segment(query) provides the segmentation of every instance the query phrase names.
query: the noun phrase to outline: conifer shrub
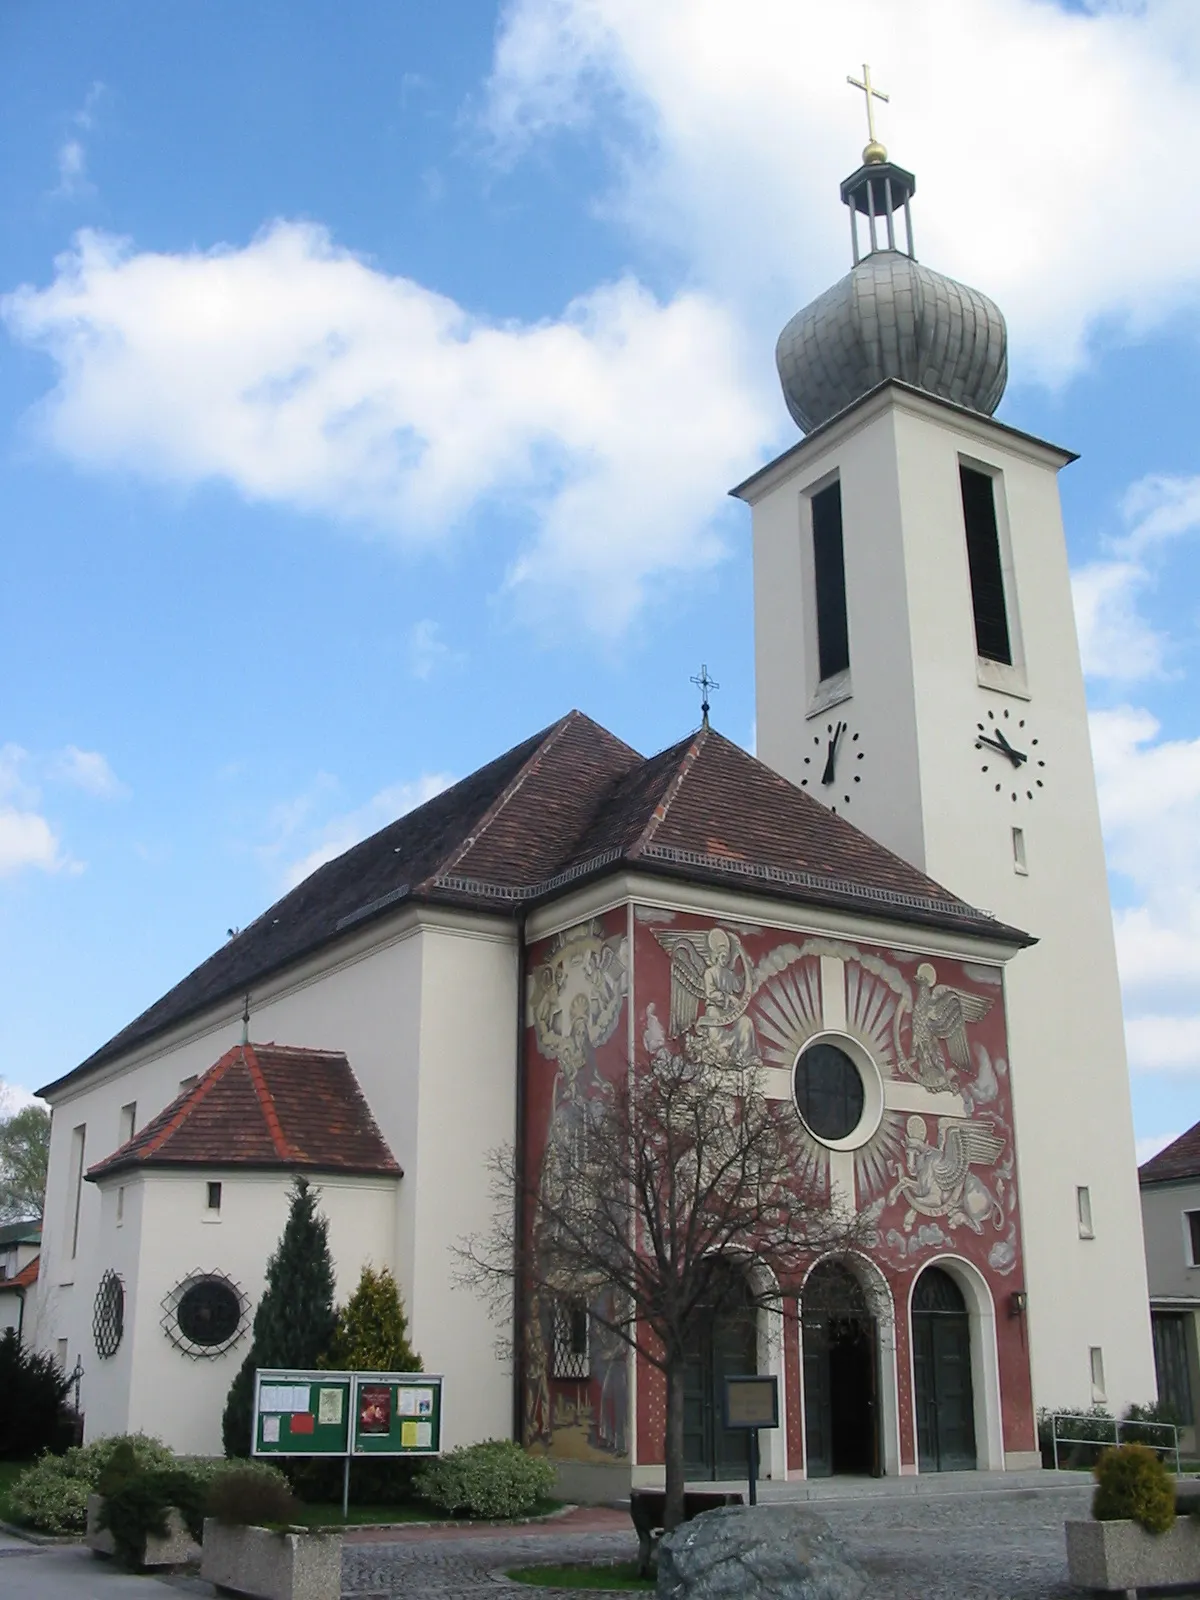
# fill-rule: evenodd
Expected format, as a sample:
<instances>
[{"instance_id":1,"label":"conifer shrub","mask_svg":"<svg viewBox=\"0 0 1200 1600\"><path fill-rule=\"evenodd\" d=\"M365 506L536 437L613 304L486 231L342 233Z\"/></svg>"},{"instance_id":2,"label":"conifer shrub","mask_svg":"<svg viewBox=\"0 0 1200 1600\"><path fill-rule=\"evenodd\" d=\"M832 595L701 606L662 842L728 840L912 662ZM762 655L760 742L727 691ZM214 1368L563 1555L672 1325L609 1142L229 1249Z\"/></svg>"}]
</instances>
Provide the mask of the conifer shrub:
<instances>
[{"instance_id":1,"label":"conifer shrub","mask_svg":"<svg viewBox=\"0 0 1200 1600\"><path fill-rule=\"evenodd\" d=\"M1092 1513L1098 1521L1130 1519L1151 1533L1161 1533L1170 1528L1176 1519L1173 1478L1153 1450L1144 1444L1130 1443L1105 1450L1092 1471L1098 1483L1093 1498Z\"/></svg>"},{"instance_id":2,"label":"conifer shrub","mask_svg":"<svg viewBox=\"0 0 1200 1600\"><path fill-rule=\"evenodd\" d=\"M278 1473L265 1474L252 1465L232 1467L215 1475L208 1487L206 1501L207 1514L226 1524L253 1526L272 1526L295 1523L298 1513L298 1505L285 1479Z\"/></svg>"},{"instance_id":3,"label":"conifer shrub","mask_svg":"<svg viewBox=\"0 0 1200 1600\"><path fill-rule=\"evenodd\" d=\"M201 1542L207 1488L194 1474L182 1468L142 1468L129 1464L130 1457L114 1457L98 1485L102 1498L98 1523L111 1533L118 1559L133 1570L142 1567L147 1540L151 1537L164 1538L168 1533L169 1510L177 1509L194 1542Z\"/></svg>"},{"instance_id":4,"label":"conifer shrub","mask_svg":"<svg viewBox=\"0 0 1200 1600\"><path fill-rule=\"evenodd\" d=\"M19 1340L15 1329L9 1328L0 1337L0 1393L4 1398L0 1411L0 1459L18 1460L31 1458L44 1449L50 1449L59 1444L63 1429L64 1409L71 1382L51 1356L29 1349Z\"/></svg>"},{"instance_id":5,"label":"conifer shrub","mask_svg":"<svg viewBox=\"0 0 1200 1600\"><path fill-rule=\"evenodd\" d=\"M320 1364L327 1369L387 1372L410 1372L422 1370L421 1357L412 1350L407 1338L407 1321L396 1281L387 1267L377 1271L368 1265L363 1268L357 1288L346 1305L338 1311L334 1333L327 1354Z\"/></svg>"},{"instance_id":6,"label":"conifer shrub","mask_svg":"<svg viewBox=\"0 0 1200 1600\"><path fill-rule=\"evenodd\" d=\"M450 1515L484 1518L511 1518L527 1515L549 1495L554 1483L554 1468L548 1461L528 1455L515 1441L494 1439L456 1449L428 1463L416 1473L415 1488L422 1499Z\"/></svg>"},{"instance_id":7,"label":"conifer shrub","mask_svg":"<svg viewBox=\"0 0 1200 1600\"><path fill-rule=\"evenodd\" d=\"M222 1420L223 1445L227 1457L250 1456L254 1378L256 1368L314 1369L327 1353L337 1323L333 1306L334 1272L328 1242L328 1221L317 1207L318 1192L301 1176L292 1185L288 1218L279 1243L268 1261L263 1295L255 1312L251 1347L231 1386Z\"/></svg>"}]
</instances>

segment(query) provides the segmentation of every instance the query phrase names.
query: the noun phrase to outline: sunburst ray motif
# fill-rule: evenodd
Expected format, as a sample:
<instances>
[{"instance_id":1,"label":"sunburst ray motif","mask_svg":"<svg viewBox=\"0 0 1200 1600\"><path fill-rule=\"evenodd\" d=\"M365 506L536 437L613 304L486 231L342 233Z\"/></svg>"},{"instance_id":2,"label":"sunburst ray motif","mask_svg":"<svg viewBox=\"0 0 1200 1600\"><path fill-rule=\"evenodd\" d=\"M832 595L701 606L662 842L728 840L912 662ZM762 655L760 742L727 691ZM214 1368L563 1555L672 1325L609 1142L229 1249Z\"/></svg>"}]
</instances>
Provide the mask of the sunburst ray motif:
<instances>
[{"instance_id":1,"label":"sunburst ray motif","mask_svg":"<svg viewBox=\"0 0 1200 1600\"><path fill-rule=\"evenodd\" d=\"M764 1057L770 1064L790 1070L798 1053L808 1038L821 1029L821 993L819 960L808 959L793 966L767 983L756 998L756 1020Z\"/></svg>"}]
</instances>

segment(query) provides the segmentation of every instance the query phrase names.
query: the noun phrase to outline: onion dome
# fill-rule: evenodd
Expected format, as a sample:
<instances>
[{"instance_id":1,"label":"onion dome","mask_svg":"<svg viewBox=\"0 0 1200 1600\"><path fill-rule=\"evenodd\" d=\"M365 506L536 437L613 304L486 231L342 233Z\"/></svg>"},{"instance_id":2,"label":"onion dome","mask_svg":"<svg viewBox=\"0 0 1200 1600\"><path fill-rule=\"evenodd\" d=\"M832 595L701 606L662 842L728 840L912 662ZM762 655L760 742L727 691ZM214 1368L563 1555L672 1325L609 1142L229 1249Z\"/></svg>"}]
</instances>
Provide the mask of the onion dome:
<instances>
[{"instance_id":1,"label":"onion dome","mask_svg":"<svg viewBox=\"0 0 1200 1600\"><path fill-rule=\"evenodd\" d=\"M918 263L913 253L910 202L916 186L912 174L888 161L882 145L872 142L864 152L864 165L841 185L842 200L850 209L854 262L851 272L791 319L779 337L775 356L788 411L803 432L808 432L846 408L882 382L893 378L985 415L993 414L1003 394L1007 377L1006 326L1000 309L983 294ZM859 257L859 216L867 217L870 250ZM907 249L897 248L897 225L902 213Z\"/></svg>"}]
</instances>

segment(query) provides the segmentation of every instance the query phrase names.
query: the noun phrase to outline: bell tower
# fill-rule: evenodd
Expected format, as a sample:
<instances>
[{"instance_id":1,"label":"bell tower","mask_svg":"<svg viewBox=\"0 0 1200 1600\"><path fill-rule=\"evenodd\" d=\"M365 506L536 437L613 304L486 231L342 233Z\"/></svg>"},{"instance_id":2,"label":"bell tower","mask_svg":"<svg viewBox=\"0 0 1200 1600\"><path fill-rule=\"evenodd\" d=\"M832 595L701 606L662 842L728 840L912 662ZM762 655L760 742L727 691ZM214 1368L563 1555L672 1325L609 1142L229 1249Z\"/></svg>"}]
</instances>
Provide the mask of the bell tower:
<instances>
[{"instance_id":1,"label":"bell tower","mask_svg":"<svg viewBox=\"0 0 1200 1600\"><path fill-rule=\"evenodd\" d=\"M853 269L785 325L775 355L786 404L804 437L732 492L753 508L758 754L786 777L967 900L1038 938L1008 966L1005 980L1023 1217L1028 1329L1036 1405L1069 1410L1103 1402L1115 1410L1156 1395L1123 1026L1106 872L1057 478L1073 454L993 419L1007 379L1006 330L1000 310L984 295L917 262L912 246L913 175L889 161L871 126L863 163L840 187L851 222Z\"/></svg>"}]
</instances>

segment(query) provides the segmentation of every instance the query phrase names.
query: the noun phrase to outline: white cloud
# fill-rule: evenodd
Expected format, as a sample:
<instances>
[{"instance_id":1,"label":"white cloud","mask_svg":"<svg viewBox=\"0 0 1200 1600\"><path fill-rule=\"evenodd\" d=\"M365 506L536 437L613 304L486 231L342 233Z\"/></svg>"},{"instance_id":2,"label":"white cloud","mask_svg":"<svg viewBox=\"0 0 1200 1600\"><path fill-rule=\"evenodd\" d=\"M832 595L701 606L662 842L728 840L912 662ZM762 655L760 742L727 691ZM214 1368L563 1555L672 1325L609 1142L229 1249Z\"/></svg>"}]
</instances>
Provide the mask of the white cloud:
<instances>
[{"instance_id":1,"label":"white cloud","mask_svg":"<svg viewBox=\"0 0 1200 1600\"><path fill-rule=\"evenodd\" d=\"M1159 722L1145 709L1126 707L1092 713L1091 727L1101 812L1110 867L1127 888L1127 903L1113 914L1126 1009L1126 1027L1131 1066L1138 1071L1200 1074L1200 740L1163 740Z\"/></svg>"},{"instance_id":2,"label":"white cloud","mask_svg":"<svg viewBox=\"0 0 1200 1600\"><path fill-rule=\"evenodd\" d=\"M22 811L9 807L0 807L0 876L11 874L25 867L31 867L54 873L67 864L61 853L59 841L46 817L32 811Z\"/></svg>"},{"instance_id":3,"label":"white cloud","mask_svg":"<svg viewBox=\"0 0 1200 1600\"><path fill-rule=\"evenodd\" d=\"M445 790L456 780L448 773L422 773L416 780L397 783L380 790L359 808L328 816L329 801L340 791L336 780L327 774L320 774L306 793L276 809L272 817L273 842L259 853L267 860L286 862L282 874L284 888L293 888L326 862L335 858L355 844Z\"/></svg>"},{"instance_id":4,"label":"white cloud","mask_svg":"<svg viewBox=\"0 0 1200 1600\"><path fill-rule=\"evenodd\" d=\"M408 642L409 663L412 675L420 680L427 680L440 668L461 663L465 658L464 654L449 647L440 636L440 624L432 619L426 618L418 621L410 631Z\"/></svg>"},{"instance_id":5,"label":"white cloud","mask_svg":"<svg viewBox=\"0 0 1200 1600\"><path fill-rule=\"evenodd\" d=\"M71 130L64 138L57 152L58 183L54 193L56 197L73 200L95 192L94 187L87 176L87 151L83 135L91 132L95 125L97 108L106 93L105 86L99 82L94 82L81 108L71 115L70 122Z\"/></svg>"},{"instance_id":6,"label":"white cloud","mask_svg":"<svg viewBox=\"0 0 1200 1600\"><path fill-rule=\"evenodd\" d=\"M506 588L550 623L617 634L662 574L711 565L722 551L713 523L729 483L751 462L768 429L764 413L744 378L736 327L713 300L691 291L663 304L630 279L604 286L573 302L558 320L529 325L487 323L413 281L387 276L335 246L319 226L278 222L244 248L185 255L135 254L111 238L84 232L47 289L22 288L2 302L13 335L50 352L60 376L40 415L45 437L68 457L94 467L127 469L179 484L224 479L247 497L371 524L410 544L439 540L487 499L520 511L533 534L510 568Z\"/></svg>"},{"instance_id":7,"label":"white cloud","mask_svg":"<svg viewBox=\"0 0 1200 1600\"><path fill-rule=\"evenodd\" d=\"M81 750L69 744L61 753L52 759L49 765L49 776L74 786L97 798L117 798L129 795L128 787L118 779L105 756L99 752Z\"/></svg>"},{"instance_id":8,"label":"white cloud","mask_svg":"<svg viewBox=\"0 0 1200 1600\"><path fill-rule=\"evenodd\" d=\"M1138 598L1151 581L1149 572L1138 562L1126 560L1092 562L1072 573L1072 590L1083 670L1090 677L1129 682L1162 676L1166 639L1146 622L1138 607Z\"/></svg>"},{"instance_id":9,"label":"white cloud","mask_svg":"<svg viewBox=\"0 0 1200 1600\"><path fill-rule=\"evenodd\" d=\"M1136 1161L1139 1166L1143 1164L1180 1136L1177 1132L1171 1134L1147 1136L1136 1141Z\"/></svg>"},{"instance_id":10,"label":"white cloud","mask_svg":"<svg viewBox=\"0 0 1200 1600\"><path fill-rule=\"evenodd\" d=\"M505 17L495 58L486 123L509 155L563 126L608 143L619 175L607 206L641 236L678 250L696 277L734 299L753 323L755 302L774 324L848 269L849 240L836 186L855 164L866 133L861 98L844 80L865 58L892 101L880 110L880 132L898 162L916 171L915 236L920 258L993 294L1009 318L1019 374L1058 378L1080 364L1099 318L1138 333L1195 298L1200 280L1200 212L1180 193L1181 170L1200 111L1200 8L1175 0L1093 5L1073 11L1041 0L848 0L655 0L514 0Z\"/></svg>"},{"instance_id":11,"label":"white cloud","mask_svg":"<svg viewBox=\"0 0 1200 1600\"><path fill-rule=\"evenodd\" d=\"M0 1117L9 1117L31 1105L35 1105L45 1108L47 1104L23 1086L0 1079Z\"/></svg>"}]
</instances>

